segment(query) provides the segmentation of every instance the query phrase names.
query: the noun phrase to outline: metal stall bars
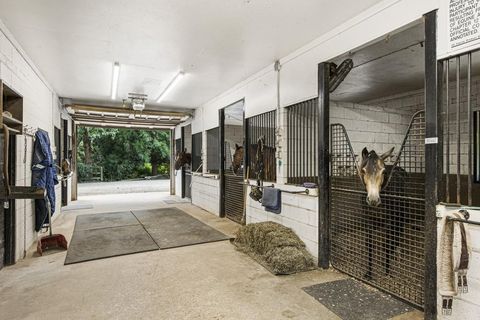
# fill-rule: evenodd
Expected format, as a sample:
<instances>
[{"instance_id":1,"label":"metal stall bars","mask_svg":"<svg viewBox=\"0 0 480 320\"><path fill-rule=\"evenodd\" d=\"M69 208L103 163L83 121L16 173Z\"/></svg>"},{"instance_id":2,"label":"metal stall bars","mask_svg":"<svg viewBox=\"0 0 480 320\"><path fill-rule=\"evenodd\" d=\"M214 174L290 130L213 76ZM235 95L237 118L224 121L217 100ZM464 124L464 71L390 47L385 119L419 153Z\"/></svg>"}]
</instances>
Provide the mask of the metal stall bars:
<instances>
[{"instance_id":1,"label":"metal stall bars","mask_svg":"<svg viewBox=\"0 0 480 320\"><path fill-rule=\"evenodd\" d=\"M470 205L480 205L480 179L479 143L480 131L479 122L480 118L479 111L473 109L479 107L472 104L472 95L477 93L472 93L472 76L477 76L472 74L472 64L479 63L473 59L476 53L480 57L480 51L477 50L453 57L444 60L444 90L446 98L444 102L445 126L445 152L444 156L445 166L445 197L444 201ZM450 153L452 149L453 156L453 160ZM452 170L454 175L452 178Z\"/></svg>"},{"instance_id":2,"label":"metal stall bars","mask_svg":"<svg viewBox=\"0 0 480 320\"><path fill-rule=\"evenodd\" d=\"M422 308L424 300L424 240L425 228L424 224L425 214L425 155L424 150L425 128L425 111L419 111L413 116L395 164L386 186L381 192L382 206L374 207L366 205L366 192L357 170L357 161L345 128L340 124L331 124L331 145L330 208L331 264L337 269L416 305Z\"/></svg>"},{"instance_id":3,"label":"metal stall bars","mask_svg":"<svg viewBox=\"0 0 480 320\"><path fill-rule=\"evenodd\" d=\"M203 163L202 162L202 132L198 132L200 133L193 134L192 137L192 172L201 172L202 170Z\"/></svg>"},{"instance_id":4,"label":"metal stall bars","mask_svg":"<svg viewBox=\"0 0 480 320\"><path fill-rule=\"evenodd\" d=\"M257 140L262 137L264 137L264 144L263 159L264 169L263 167L264 174L263 181L272 182L276 182L276 160L275 156L276 150L275 140L276 120L276 110L261 114L246 119L247 133L248 138L247 139L247 157L248 165L250 169L249 174L249 178L253 179L257 177L258 170L256 161L257 147Z\"/></svg>"},{"instance_id":5,"label":"metal stall bars","mask_svg":"<svg viewBox=\"0 0 480 320\"><path fill-rule=\"evenodd\" d=\"M182 169L182 198L187 198L191 199L191 193L192 171L192 162L188 165L184 165ZM191 125L188 125L181 128L182 130L182 148L187 150L185 152L192 154L192 136L191 131L192 133Z\"/></svg>"},{"instance_id":6,"label":"metal stall bars","mask_svg":"<svg viewBox=\"0 0 480 320\"><path fill-rule=\"evenodd\" d=\"M288 125L287 135L288 147L287 152L288 156L287 183L300 185L306 182L318 183L317 153L318 113L317 103L318 99L314 98L287 107L287 127Z\"/></svg>"},{"instance_id":7,"label":"metal stall bars","mask_svg":"<svg viewBox=\"0 0 480 320\"><path fill-rule=\"evenodd\" d=\"M208 173L219 173L220 166L219 163L219 158L220 150L218 142L219 140L219 127L215 127L217 128L210 129L206 131L207 138L206 153L206 169Z\"/></svg>"}]
</instances>

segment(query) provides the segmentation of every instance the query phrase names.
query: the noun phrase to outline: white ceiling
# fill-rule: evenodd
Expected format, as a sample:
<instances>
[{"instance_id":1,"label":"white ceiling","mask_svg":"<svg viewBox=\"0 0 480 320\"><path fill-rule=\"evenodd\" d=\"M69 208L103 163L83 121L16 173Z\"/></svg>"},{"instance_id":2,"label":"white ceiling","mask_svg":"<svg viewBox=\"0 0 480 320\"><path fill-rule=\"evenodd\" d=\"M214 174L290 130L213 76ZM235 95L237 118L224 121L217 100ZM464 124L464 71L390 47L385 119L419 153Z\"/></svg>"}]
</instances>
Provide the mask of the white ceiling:
<instances>
[{"instance_id":1,"label":"white ceiling","mask_svg":"<svg viewBox=\"0 0 480 320\"><path fill-rule=\"evenodd\" d=\"M112 67L113 61L120 61L121 67L118 102L130 92L148 93L152 107L197 107L259 70L358 14L380 0L353 1L349 0L308 0L286 1L262 0L100 0L0 0L0 17L60 96L74 99L101 102L109 101ZM153 102L179 69L186 71L186 76L159 105Z\"/></svg>"}]
</instances>

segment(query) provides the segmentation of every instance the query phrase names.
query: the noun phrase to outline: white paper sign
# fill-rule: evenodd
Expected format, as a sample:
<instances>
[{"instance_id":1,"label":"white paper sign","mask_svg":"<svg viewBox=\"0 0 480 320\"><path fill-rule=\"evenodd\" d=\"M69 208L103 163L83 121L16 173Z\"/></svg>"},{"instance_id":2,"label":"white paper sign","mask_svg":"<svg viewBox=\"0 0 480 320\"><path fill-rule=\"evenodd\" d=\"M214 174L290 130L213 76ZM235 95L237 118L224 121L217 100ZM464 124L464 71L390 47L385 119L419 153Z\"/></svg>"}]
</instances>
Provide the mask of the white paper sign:
<instances>
[{"instance_id":1,"label":"white paper sign","mask_svg":"<svg viewBox=\"0 0 480 320\"><path fill-rule=\"evenodd\" d=\"M425 144L438 144L438 137L428 137L430 138L425 138Z\"/></svg>"},{"instance_id":2,"label":"white paper sign","mask_svg":"<svg viewBox=\"0 0 480 320\"><path fill-rule=\"evenodd\" d=\"M447 18L449 51L454 51L458 53L458 51L468 47L470 51L472 46L480 46L480 0L448 0L448 11Z\"/></svg>"}]
</instances>

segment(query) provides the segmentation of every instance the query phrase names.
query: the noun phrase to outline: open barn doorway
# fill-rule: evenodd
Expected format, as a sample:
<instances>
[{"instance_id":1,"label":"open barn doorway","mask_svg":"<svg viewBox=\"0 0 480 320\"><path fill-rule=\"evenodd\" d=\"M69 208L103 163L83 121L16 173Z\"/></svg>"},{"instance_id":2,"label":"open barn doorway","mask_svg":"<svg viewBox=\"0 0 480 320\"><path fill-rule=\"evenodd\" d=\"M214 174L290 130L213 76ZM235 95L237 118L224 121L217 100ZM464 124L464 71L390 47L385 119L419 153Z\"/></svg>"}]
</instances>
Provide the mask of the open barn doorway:
<instances>
[{"instance_id":1,"label":"open barn doorway","mask_svg":"<svg viewBox=\"0 0 480 320\"><path fill-rule=\"evenodd\" d=\"M241 100L220 110L219 114L220 132L220 148L221 152L220 169L221 186L220 190L221 194L220 201L220 214L238 223L244 223L243 218L244 210L245 206L244 201L244 189L242 184L244 180L244 128L244 100Z\"/></svg>"},{"instance_id":2,"label":"open barn doorway","mask_svg":"<svg viewBox=\"0 0 480 320\"><path fill-rule=\"evenodd\" d=\"M425 94L426 64L426 23L422 20L386 35L376 41L350 51L319 66L319 75L322 70L324 79L336 78L339 68L332 67L332 63L338 66L348 59L352 59L353 67L344 80L335 90L327 84L320 92L319 99L321 132L320 151L327 145L328 149L324 167L328 176L320 179L320 183L328 185L328 195L320 195L320 214L328 210L328 232L330 239L327 249L330 253L330 264L338 270L392 294L420 308L425 306L425 243L426 239L425 190L425 131ZM324 112L324 105L329 105L329 114Z\"/></svg>"},{"instance_id":3,"label":"open barn doorway","mask_svg":"<svg viewBox=\"0 0 480 320\"><path fill-rule=\"evenodd\" d=\"M93 196L109 194L118 194L158 192L170 193L170 130L141 129L124 127L120 128L79 126L76 133L76 161L79 197L86 196Z\"/></svg>"}]
</instances>

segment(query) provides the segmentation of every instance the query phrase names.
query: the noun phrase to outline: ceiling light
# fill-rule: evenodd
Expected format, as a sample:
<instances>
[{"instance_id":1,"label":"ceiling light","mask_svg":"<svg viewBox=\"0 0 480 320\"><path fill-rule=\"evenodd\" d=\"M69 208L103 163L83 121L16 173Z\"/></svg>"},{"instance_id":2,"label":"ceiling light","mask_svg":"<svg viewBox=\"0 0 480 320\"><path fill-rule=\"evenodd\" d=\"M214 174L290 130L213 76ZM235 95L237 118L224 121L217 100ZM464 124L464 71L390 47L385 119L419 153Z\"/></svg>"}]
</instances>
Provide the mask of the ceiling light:
<instances>
[{"instance_id":1,"label":"ceiling light","mask_svg":"<svg viewBox=\"0 0 480 320\"><path fill-rule=\"evenodd\" d=\"M179 71L171 81L165 88L162 92L157 99L158 104L168 93L179 81L179 80L183 78L184 74L184 72L183 71Z\"/></svg>"},{"instance_id":2,"label":"ceiling light","mask_svg":"<svg viewBox=\"0 0 480 320\"><path fill-rule=\"evenodd\" d=\"M120 64L117 62L115 62L113 66L112 78L111 89L111 99L114 100L116 99L118 86L119 77L120 69Z\"/></svg>"}]
</instances>

